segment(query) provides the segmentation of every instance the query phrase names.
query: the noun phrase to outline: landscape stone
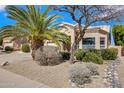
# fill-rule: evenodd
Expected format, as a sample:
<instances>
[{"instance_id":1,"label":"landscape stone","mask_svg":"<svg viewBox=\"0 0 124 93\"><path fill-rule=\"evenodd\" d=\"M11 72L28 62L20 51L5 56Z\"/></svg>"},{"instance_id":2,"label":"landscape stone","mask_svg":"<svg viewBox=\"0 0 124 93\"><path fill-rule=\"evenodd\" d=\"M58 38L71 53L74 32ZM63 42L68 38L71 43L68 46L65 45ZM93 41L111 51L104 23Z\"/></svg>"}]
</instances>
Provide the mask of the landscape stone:
<instances>
[{"instance_id":1,"label":"landscape stone","mask_svg":"<svg viewBox=\"0 0 124 93\"><path fill-rule=\"evenodd\" d=\"M104 80L105 81L103 81L106 87L111 88L120 88L121 87L121 83L120 85L117 69L118 64L119 65L121 60L117 59L112 61L108 64L109 65L105 67L107 68L103 71L105 71L104 77L105 75Z\"/></svg>"},{"instance_id":2,"label":"landscape stone","mask_svg":"<svg viewBox=\"0 0 124 93\"><path fill-rule=\"evenodd\" d=\"M9 63L10 62L6 61L2 63L1 62L1 66L5 66L9 64Z\"/></svg>"}]
</instances>

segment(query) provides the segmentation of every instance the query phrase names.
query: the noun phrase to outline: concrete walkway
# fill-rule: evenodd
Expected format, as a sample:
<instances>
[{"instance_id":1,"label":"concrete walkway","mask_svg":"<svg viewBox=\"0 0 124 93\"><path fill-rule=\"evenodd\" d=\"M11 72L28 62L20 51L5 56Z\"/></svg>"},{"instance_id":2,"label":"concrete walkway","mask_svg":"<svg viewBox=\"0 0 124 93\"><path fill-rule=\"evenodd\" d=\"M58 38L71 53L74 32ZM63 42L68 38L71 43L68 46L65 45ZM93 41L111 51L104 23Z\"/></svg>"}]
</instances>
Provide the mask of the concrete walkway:
<instances>
[{"instance_id":1,"label":"concrete walkway","mask_svg":"<svg viewBox=\"0 0 124 93\"><path fill-rule=\"evenodd\" d=\"M11 72L9 72L5 70L0 68L0 88L47 88L49 87L45 85L37 82L35 81L30 80L22 76L15 74Z\"/></svg>"}]
</instances>

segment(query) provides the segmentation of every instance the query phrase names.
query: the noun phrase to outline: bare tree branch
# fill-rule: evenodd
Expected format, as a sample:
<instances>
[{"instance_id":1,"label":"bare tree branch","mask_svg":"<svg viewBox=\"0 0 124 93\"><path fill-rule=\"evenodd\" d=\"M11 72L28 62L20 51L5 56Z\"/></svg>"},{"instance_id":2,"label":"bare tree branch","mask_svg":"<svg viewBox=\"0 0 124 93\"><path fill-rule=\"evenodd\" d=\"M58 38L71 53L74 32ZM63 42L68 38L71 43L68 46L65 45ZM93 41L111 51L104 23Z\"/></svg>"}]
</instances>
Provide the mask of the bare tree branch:
<instances>
[{"instance_id":1,"label":"bare tree branch","mask_svg":"<svg viewBox=\"0 0 124 93\"><path fill-rule=\"evenodd\" d=\"M101 5L103 6L97 5L66 5L62 6L54 6L54 9L60 12L65 12L69 14L70 14L70 16L77 24L78 25L74 27L74 31L76 32L75 42L73 43L76 43L71 45L75 45L74 47L79 43L82 38L83 40L83 37L85 33L89 26L91 26L93 24L100 22L118 21L120 21L122 16L124 16L124 7L122 6L107 6L103 5L105 6ZM84 24L84 27L82 27L82 24Z\"/></svg>"}]
</instances>

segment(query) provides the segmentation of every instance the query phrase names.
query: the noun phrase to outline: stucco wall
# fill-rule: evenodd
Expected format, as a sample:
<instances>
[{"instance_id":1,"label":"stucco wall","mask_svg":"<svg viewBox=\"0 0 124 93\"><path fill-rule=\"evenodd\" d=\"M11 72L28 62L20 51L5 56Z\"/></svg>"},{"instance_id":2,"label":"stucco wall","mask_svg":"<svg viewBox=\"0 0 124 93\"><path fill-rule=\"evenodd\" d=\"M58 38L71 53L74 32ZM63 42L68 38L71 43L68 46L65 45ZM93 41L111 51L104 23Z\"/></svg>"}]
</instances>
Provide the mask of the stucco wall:
<instances>
[{"instance_id":1,"label":"stucco wall","mask_svg":"<svg viewBox=\"0 0 124 93\"><path fill-rule=\"evenodd\" d=\"M85 33L84 38L89 37L95 37L95 47L96 49L100 49L100 37L105 37L105 48L107 48L108 42L107 44L108 39L107 34L102 34L98 32L96 33ZM70 36L71 36L71 43L72 45L75 40L75 34L73 29L74 29L73 25L71 25L67 24L66 28L68 29L61 29L61 32L63 32ZM109 26L104 25L102 26L93 26L88 28L94 28L99 27L104 30L104 31L109 32L110 28ZM82 39L79 43L79 48L82 49Z\"/></svg>"},{"instance_id":2,"label":"stucco wall","mask_svg":"<svg viewBox=\"0 0 124 93\"><path fill-rule=\"evenodd\" d=\"M105 48L107 48L107 35L106 34L94 33L85 33L84 38L93 37L95 37L95 49L100 49L100 37L105 37ZM82 49L82 39L79 43L79 48Z\"/></svg>"}]
</instances>

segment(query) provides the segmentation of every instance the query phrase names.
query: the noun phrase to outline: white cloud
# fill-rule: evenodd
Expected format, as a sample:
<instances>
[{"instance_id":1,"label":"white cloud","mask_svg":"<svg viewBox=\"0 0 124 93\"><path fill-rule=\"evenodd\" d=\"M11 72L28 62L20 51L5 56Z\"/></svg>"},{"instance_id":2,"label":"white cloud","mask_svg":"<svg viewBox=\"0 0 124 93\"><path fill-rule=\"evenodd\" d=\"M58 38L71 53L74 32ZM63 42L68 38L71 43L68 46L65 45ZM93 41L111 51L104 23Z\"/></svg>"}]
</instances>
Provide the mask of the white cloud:
<instances>
[{"instance_id":1,"label":"white cloud","mask_svg":"<svg viewBox=\"0 0 124 93\"><path fill-rule=\"evenodd\" d=\"M6 5L0 5L0 12L5 10Z\"/></svg>"}]
</instances>

